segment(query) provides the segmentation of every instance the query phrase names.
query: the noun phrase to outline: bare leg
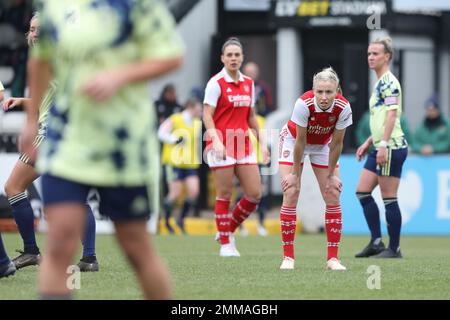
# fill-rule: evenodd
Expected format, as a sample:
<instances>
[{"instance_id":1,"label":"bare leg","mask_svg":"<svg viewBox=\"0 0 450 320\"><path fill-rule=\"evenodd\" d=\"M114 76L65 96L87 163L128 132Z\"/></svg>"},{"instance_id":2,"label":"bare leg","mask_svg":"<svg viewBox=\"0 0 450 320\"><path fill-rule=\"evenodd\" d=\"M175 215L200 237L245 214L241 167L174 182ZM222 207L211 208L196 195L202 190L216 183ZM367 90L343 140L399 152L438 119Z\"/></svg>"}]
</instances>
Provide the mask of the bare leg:
<instances>
[{"instance_id":1,"label":"bare leg","mask_svg":"<svg viewBox=\"0 0 450 320\"><path fill-rule=\"evenodd\" d=\"M146 221L133 221L131 222L115 223L116 235L119 243L125 252L128 259L136 273L146 299L170 299L171 295L170 280L169 273L157 253L151 242L151 238L146 229Z\"/></svg>"},{"instance_id":2,"label":"bare leg","mask_svg":"<svg viewBox=\"0 0 450 320\"><path fill-rule=\"evenodd\" d=\"M39 284L39 292L44 295L55 296L70 295L70 290L66 283L68 277L67 268L73 264L79 245L86 218L85 204L69 203L51 205L46 207L45 206L46 218L48 225L48 229L46 241L46 250L40 267L38 280Z\"/></svg>"}]
</instances>

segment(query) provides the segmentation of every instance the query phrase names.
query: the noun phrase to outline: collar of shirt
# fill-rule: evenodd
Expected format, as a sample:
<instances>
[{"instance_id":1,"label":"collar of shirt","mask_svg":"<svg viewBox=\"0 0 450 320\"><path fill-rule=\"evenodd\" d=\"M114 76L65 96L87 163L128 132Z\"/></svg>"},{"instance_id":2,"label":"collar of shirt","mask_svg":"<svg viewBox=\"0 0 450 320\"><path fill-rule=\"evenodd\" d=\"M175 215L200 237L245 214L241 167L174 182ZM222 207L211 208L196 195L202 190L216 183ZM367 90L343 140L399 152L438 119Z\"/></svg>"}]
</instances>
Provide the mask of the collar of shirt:
<instances>
[{"instance_id":1,"label":"collar of shirt","mask_svg":"<svg viewBox=\"0 0 450 320\"><path fill-rule=\"evenodd\" d=\"M224 69L223 67L222 72L224 74L224 78L226 82L231 83L235 82L233 78L229 75L225 67ZM241 72L238 69L239 81L242 82L244 81L244 78Z\"/></svg>"}]
</instances>

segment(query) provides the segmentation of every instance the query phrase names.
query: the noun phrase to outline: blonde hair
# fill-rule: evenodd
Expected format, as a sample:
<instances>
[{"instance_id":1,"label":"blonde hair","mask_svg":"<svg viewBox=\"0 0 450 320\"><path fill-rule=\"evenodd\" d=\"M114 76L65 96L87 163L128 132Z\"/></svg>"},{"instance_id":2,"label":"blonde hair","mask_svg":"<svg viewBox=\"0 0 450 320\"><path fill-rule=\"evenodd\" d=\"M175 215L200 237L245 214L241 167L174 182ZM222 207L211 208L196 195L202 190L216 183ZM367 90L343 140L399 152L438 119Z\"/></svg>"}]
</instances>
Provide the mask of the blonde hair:
<instances>
[{"instance_id":1,"label":"blonde hair","mask_svg":"<svg viewBox=\"0 0 450 320\"><path fill-rule=\"evenodd\" d=\"M30 36L30 32L28 31L26 34L26 38L28 45L29 46L31 47L33 45L32 40ZM39 18L39 13L38 11L34 12L32 18L30 20L30 28L31 26L31 22L32 24L33 20L35 20Z\"/></svg>"},{"instance_id":2,"label":"blonde hair","mask_svg":"<svg viewBox=\"0 0 450 320\"><path fill-rule=\"evenodd\" d=\"M237 37L229 37L225 42L222 47L221 53L224 54L225 48L231 45L235 45L241 48L242 52L243 51L243 47L240 41Z\"/></svg>"},{"instance_id":3,"label":"blonde hair","mask_svg":"<svg viewBox=\"0 0 450 320\"><path fill-rule=\"evenodd\" d=\"M339 89L340 87L340 81L338 76L336 72L332 67L328 67L321 70L321 71L314 75L313 80L313 89L318 81L332 82L336 83L337 88Z\"/></svg>"},{"instance_id":4,"label":"blonde hair","mask_svg":"<svg viewBox=\"0 0 450 320\"><path fill-rule=\"evenodd\" d=\"M392 38L391 38L388 36L384 37L381 37L376 39L369 44L379 44L383 45L384 48L384 52L389 54L390 56L389 61L391 61L394 55L393 44Z\"/></svg>"}]
</instances>

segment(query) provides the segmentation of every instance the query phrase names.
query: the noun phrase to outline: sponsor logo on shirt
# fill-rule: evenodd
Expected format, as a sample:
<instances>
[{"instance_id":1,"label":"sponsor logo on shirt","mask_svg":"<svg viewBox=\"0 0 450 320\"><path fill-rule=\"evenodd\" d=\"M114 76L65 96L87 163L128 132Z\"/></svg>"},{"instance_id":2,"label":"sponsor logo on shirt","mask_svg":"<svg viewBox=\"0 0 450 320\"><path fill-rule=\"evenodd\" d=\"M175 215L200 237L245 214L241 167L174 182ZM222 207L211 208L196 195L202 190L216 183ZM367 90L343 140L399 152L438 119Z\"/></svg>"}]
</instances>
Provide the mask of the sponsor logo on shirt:
<instances>
[{"instance_id":1,"label":"sponsor logo on shirt","mask_svg":"<svg viewBox=\"0 0 450 320\"><path fill-rule=\"evenodd\" d=\"M233 107L250 107L251 105L251 97L248 95L229 95L228 98L229 102L233 104Z\"/></svg>"},{"instance_id":2,"label":"sponsor logo on shirt","mask_svg":"<svg viewBox=\"0 0 450 320\"><path fill-rule=\"evenodd\" d=\"M312 126L308 126L307 132L308 134L319 135L326 135L330 133L334 128L336 126L330 126L324 127L320 125L316 125Z\"/></svg>"},{"instance_id":3,"label":"sponsor logo on shirt","mask_svg":"<svg viewBox=\"0 0 450 320\"><path fill-rule=\"evenodd\" d=\"M335 115L331 115L330 117L329 115L329 122L331 123L335 123L336 121L336 116Z\"/></svg>"}]
</instances>

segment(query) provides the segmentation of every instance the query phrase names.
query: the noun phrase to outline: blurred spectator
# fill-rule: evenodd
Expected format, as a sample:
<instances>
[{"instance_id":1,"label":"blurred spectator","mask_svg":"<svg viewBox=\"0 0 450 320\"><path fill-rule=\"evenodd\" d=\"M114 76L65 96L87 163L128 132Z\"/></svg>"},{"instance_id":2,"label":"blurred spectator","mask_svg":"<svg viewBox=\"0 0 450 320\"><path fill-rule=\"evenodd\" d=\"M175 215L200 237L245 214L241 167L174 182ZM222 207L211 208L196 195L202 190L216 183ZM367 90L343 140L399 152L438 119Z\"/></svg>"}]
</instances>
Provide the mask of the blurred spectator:
<instances>
[{"instance_id":1,"label":"blurred spectator","mask_svg":"<svg viewBox=\"0 0 450 320\"><path fill-rule=\"evenodd\" d=\"M366 111L363 115L359 120L355 131L355 135L357 146L362 145L371 134L370 129L370 111ZM400 118L401 126L405 136L405 138L411 145L412 139L411 134L409 128L408 122L406 116L402 113Z\"/></svg>"},{"instance_id":2,"label":"blurred spectator","mask_svg":"<svg viewBox=\"0 0 450 320\"><path fill-rule=\"evenodd\" d=\"M204 99L204 88L197 86L195 87L193 87L190 92L190 98L194 98L200 101L203 101Z\"/></svg>"},{"instance_id":3,"label":"blurred spectator","mask_svg":"<svg viewBox=\"0 0 450 320\"><path fill-rule=\"evenodd\" d=\"M0 6L0 47L1 57L0 65L4 65L12 67L14 75L12 81L3 84L10 90L11 96L23 96L26 84L26 64L28 51L24 35L28 30L29 24L32 14L32 0L11 0L4 3L4 0ZM21 111L24 109L21 107L13 109L13 111Z\"/></svg>"},{"instance_id":4,"label":"blurred spectator","mask_svg":"<svg viewBox=\"0 0 450 320\"><path fill-rule=\"evenodd\" d=\"M425 105L426 111L425 117L423 121L415 131L414 136L413 151L425 155L430 155L438 153L443 153L450 152L450 123L444 119L441 112L438 100L436 95L433 95L427 100Z\"/></svg>"},{"instance_id":5,"label":"blurred spectator","mask_svg":"<svg viewBox=\"0 0 450 320\"><path fill-rule=\"evenodd\" d=\"M29 24L32 14L32 8L31 1L23 0L11 0L5 5L3 5L3 10L1 11L0 22L5 23L12 25L15 29L23 35L28 31Z\"/></svg>"},{"instance_id":6,"label":"blurred spectator","mask_svg":"<svg viewBox=\"0 0 450 320\"><path fill-rule=\"evenodd\" d=\"M175 86L172 84L167 84L163 89L159 99L155 103L156 108L159 121L158 125L160 125L163 121L169 117L174 113L179 113L182 109L181 105L177 101L177 96Z\"/></svg>"},{"instance_id":7,"label":"blurred spectator","mask_svg":"<svg viewBox=\"0 0 450 320\"><path fill-rule=\"evenodd\" d=\"M272 90L268 84L262 80L259 79L259 66L253 62L249 62L244 65L243 73L248 76L254 81L255 89L255 105L257 113L263 116L265 116L271 112L274 111Z\"/></svg>"}]
</instances>

